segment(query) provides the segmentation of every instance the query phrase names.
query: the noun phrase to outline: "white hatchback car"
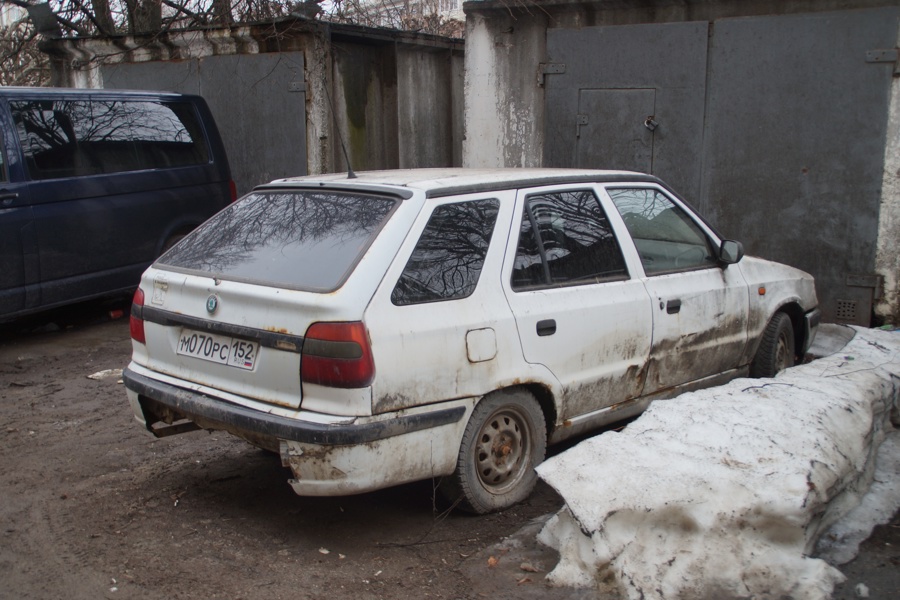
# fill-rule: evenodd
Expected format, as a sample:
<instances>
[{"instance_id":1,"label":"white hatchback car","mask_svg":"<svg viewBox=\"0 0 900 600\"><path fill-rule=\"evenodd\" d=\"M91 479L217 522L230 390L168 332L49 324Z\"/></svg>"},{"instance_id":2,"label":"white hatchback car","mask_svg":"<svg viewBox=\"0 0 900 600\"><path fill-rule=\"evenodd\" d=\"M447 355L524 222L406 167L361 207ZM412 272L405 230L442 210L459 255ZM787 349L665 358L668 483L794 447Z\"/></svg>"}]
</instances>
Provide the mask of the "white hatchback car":
<instances>
[{"instance_id":1,"label":"white hatchback car","mask_svg":"<svg viewBox=\"0 0 900 600\"><path fill-rule=\"evenodd\" d=\"M123 377L136 418L157 437L203 428L226 431L278 453L295 476L289 482L300 496L352 494L432 477L449 499L476 513L500 510L530 494L547 445L641 412L650 401L746 375L771 376L803 355L815 336L819 315L812 276L787 266L744 256L740 243L724 239L659 179L638 173L571 170L481 170L443 169L377 172L284 179L264 185L209 220L146 270L132 307L133 358Z\"/></svg>"}]
</instances>

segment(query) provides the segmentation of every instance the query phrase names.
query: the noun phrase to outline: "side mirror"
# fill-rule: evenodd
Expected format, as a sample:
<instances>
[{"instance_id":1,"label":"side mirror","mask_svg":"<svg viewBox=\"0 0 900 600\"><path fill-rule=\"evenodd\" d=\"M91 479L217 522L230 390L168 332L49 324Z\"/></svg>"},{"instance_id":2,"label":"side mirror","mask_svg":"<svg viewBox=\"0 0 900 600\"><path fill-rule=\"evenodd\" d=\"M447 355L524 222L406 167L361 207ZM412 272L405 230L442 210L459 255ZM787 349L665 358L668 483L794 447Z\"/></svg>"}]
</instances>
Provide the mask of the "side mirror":
<instances>
[{"instance_id":1,"label":"side mirror","mask_svg":"<svg viewBox=\"0 0 900 600\"><path fill-rule=\"evenodd\" d=\"M719 262L724 265L735 264L739 262L744 256L743 246L740 242L732 240L724 240L721 245L719 252Z\"/></svg>"}]
</instances>

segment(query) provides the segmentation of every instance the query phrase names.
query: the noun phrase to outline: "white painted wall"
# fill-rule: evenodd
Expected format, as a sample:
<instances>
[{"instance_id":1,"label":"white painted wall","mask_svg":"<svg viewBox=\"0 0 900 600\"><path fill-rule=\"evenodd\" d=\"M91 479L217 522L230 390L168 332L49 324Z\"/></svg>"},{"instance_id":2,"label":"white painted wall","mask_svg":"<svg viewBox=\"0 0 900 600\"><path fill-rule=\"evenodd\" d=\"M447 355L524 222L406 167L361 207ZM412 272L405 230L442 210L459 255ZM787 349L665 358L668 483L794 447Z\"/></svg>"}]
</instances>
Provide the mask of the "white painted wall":
<instances>
[{"instance_id":1,"label":"white painted wall","mask_svg":"<svg viewBox=\"0 0 900 600\"><path fill-rule=\"evenodd\" d=\"M482 14L469 14L467 19L465 65L465 135L463 143L463 167L540 167L542 162L544 101L537 75L539 64L544 58L546 25L542 18L517 19L492 13L489 18Z\"/></svg>"},{"instance_id":2,"label":"white painted wall","mask_svg":"<svg viewBox=\"0 0 900 600\"><path fill-rule=\"evenodd\" d=\"M888 118L888 127L885 146L884 166L877 246L875 272L883 277L883 288L882 297L875 302L875 313L889 323L900 324L900 252L898 248L900 244L900 78L895 76L892 83L891 100Z\"/></svg>"}]
</instances>

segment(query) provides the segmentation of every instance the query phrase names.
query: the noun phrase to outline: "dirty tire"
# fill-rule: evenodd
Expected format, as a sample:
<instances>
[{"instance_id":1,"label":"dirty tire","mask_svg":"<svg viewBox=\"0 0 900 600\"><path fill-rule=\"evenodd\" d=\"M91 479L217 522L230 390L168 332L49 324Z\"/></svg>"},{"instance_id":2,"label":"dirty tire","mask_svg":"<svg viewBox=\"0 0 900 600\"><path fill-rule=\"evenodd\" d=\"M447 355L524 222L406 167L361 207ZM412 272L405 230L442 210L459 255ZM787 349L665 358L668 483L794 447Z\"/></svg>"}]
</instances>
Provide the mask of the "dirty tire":
<instances>
[{"instance_id":1,"label":"dirty tire","mask_svg":"<svg viewBox=\"0 0 900 600\"><path fill-rule=\"evenodd\" d=\"M784 313L779 312L775 314L767 326L763 334L762 339L750 367L750 376L755 377L773 377L781 371L794 365L795 347L793 326L789 317Z\"/></svg>"},{"instance_id":2,"label":"dirty tire","mask_svg":"<svg viewBox=\"0 0 900 600\"><path fill-rule=\"evenodd\" d=\"M546 428L543 415L538 404L531 394L522 390L501 390L484 397L476 406L467 424L462 440L454 474L441 480L440 491L450 503L475 514L483 514L507 508L528 497L536 484L537 476L534 468L544 460L546 445Z\"/></svg>"}]
</instances>

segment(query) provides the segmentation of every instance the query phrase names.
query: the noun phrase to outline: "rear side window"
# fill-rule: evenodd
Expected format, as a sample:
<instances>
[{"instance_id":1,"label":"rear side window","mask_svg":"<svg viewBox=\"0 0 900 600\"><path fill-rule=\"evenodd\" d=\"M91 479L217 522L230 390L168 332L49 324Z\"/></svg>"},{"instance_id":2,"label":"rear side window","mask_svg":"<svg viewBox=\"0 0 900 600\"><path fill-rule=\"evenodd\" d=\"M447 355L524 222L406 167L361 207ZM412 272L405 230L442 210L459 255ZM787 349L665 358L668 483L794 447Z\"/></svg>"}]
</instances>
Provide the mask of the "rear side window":
<instances>
[{"instance_id":1,"label":"rear side window","mask_svg":"<svg viewBox=\"0 0 900 600\"><path fill-rule=\"evenodd\" d=\"M190 102L164 102L84 99L80 100L45 100L11 101L10 105L30 176L36 180L205 164L209 163L209 153L205 136Z\"/></svg>"},{"instance_id":2,"label":"rear side window","mask_svg":"<svg viewBox=\"0 0 900 600\"><path fill-rule=\"evenodd\" d=\"M513 290L519 290L540 287L589 283L606 280L627 278L628 274L618 242L598 199L590 189L529 196L526 201L511 283Z\"/></svg>"},{"instance_id":3,"label":"rear side window","mask_svg":"<svg viewBox=\"0 0 900 600\"><path fill-rule=\"evenodd\" d=\"M492 199L440 205L433 211L425 228L391 295L392 303L398 306L464 298L472 295L478 282L499 210L499 201Z\"/></svg>"},{"instance_id":4,"label":"rear side window","mask_svg":"<svg viewBox=\"0 0 900 600\"><path fill-rule=\"evenodd\" d=\"M386 197L338 192L275 191L251 194L217 214L159 259L158 264L182 270L205 273L221 279L259 283L273 287L320 292L334 291L342 285L390 215L398 200Z\"/></svg>"}]
</instances>

